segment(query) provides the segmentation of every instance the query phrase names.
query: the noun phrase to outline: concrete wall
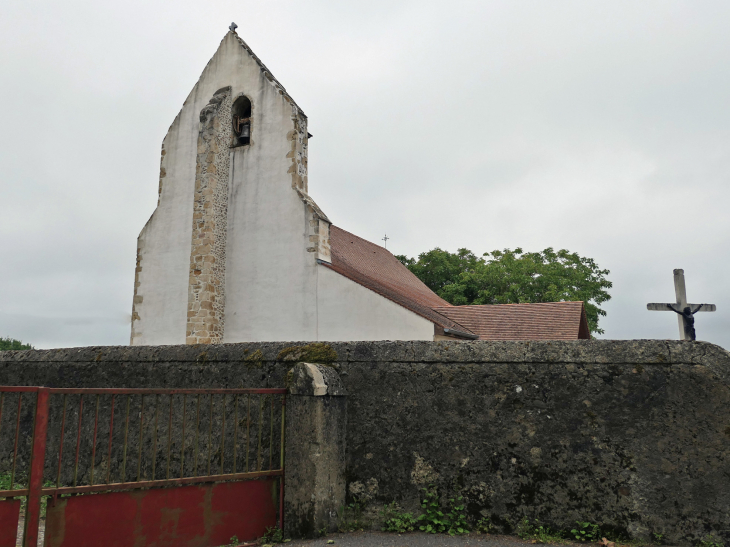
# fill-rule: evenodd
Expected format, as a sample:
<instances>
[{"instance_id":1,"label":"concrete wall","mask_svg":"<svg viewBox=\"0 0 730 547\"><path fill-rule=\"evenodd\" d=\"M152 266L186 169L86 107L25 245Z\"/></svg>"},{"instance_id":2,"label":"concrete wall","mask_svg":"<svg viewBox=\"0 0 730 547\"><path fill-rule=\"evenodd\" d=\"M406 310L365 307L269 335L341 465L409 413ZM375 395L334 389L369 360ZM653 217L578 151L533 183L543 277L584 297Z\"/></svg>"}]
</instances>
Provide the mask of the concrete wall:
<instances>
[{"instance_id":1,"label":"concrete wall","mask_svg":"<svg viewBox=\"0 0 730 547\"><path fill-rule=\"evenodd\" d=\"M204 334L188 336L188 342L211 341L237 342L271 340L433 339L433 324L351 281L317 265L316 259L329 260L328 220L308 195L307 160L308 139L307 118L236 34L227 33L163 140L158 207L139 236L132 323L131 345L186 344L186 324L192 312L200 322L198 302L189 302L188 285L195 275L205 288L207 273L195 274L194 259L205 255L216 259L216 268L225 274L225 289L216 290L214 308L225 302L224 312L216 308L215 327L225 325L222 335L207 328L196 329ZM199 114L217 91L230 86L231 101L244 94L252 103L251 144L230 149L227 204L210 217L218 223L192 233L196 177L209 161ZM212 242L198 233L212 233L227 221L227 233ZM225 253L207 253L220 240L225 244ZM198 200L201 211L205 204L204 195Z\"/></svg>"},{"instance_id":2,"label":"concrete wall","mask_svg":"<svg viewBox=\"0 0 730 547\"><path fill-rule=\"evenodd\" d=\"M699 342L590 340L570 342L388 342L332 343L334 362L347 393L347 479L349 491L374 508L394 500L406 509L416 510L422 488L433 483L444 497L459 490L465 497L470 518L490 517L497 530L511 531L524 515L565 530L581 519L639 538L661 533L668 544L692 543L710 533L730 541L730 354L717 346ZM283 351L293 343L253 343L243 344L125 348L90 348L0 353L0 384L97 387L276 387L284 385L287 371L298 361L311 361L328 353L317 347L295 352ZM256 362L249 359L258 350L262 353Z\"/></svg>"}]
</instances>

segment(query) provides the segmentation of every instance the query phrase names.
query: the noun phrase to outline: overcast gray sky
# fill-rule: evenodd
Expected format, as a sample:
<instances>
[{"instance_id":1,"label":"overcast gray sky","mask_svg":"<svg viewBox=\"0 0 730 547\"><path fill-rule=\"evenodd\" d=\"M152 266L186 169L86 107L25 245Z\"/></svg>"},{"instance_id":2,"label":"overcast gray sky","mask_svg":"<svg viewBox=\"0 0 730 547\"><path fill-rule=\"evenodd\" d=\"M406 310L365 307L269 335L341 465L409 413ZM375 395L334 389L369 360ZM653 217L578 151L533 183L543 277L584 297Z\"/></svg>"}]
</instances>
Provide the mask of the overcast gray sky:
<instances>
[{"instance_id":1,"label":"overcast gray sky","mask_svg":"<svg viewBox=\"0 0 730 547\"><path fill-rule=\"evenodd\" d=\"M698 337L730 348L730 288L728 281L730 230L730 4L727 0L493 1L370 0L366 1L87 0L4 0L0 9L0 98L4 120L0 134L2 267L0 271L0 335L18 338L39 348L128 343L137 235L156 205L160 146L168 127L233 20L239 32L305 111L310 121L310 193L335 224L377 243L387 231L392 252L414 255L437 246L452 251L464 246L477 253L516 246L529 250L564 248L594 258L614 282L603 338L677 338L676 315L646 311L645 303L673 301L672 268L685 269L689 301L717 303L718 312L697 316Z\"/></svg>"}]
</instances>

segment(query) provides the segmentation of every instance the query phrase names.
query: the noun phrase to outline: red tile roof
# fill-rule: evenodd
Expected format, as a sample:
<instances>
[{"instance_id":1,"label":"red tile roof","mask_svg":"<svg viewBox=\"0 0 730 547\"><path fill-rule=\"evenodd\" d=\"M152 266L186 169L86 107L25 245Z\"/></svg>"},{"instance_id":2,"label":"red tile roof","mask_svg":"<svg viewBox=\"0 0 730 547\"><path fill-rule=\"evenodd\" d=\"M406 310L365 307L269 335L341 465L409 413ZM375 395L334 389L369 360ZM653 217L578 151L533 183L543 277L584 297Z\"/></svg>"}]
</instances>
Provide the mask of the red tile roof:
<instances>
[{"instance_id":1,"label":"red tile roof","mask_svg":"<svg viewBox=\"0 0 730 547\"><path fill-rule=\"evenodd\" d=\"M436 311L452 319L479 336L483 340L576 340L590 337L583 302L556 302L552 303L538 303L487 305L448 306L435 308Z\"/></svg>"},{"instance_id":2,"label":"red tile roof","mask_svg":"<svg viewBox=\"0 0 730 547\"><path fill-rule=\"evenodd\" d=\"M330 230L331 264L321 264L431 321L438 327L450 329L477 336L484 340L571 340L590 337L583 302L560 302L554 303L454 306L445 301L430 289L387 250L331 224Z\"/></svg>"},{"instance_id":3,"label":"red tile roof","mask_svg":"<svg viewBox=\"0 0 730 547\"><path fill-rule=\"evenodd\" d=\"M435 307L451 306L448 302L439 297L387 250L333 225L330 226L330 242L332 261L331 265L323 263L327 267L431 321L440 327L464 330L464 328L434 310Z\"/></svg>"}]
</instances>

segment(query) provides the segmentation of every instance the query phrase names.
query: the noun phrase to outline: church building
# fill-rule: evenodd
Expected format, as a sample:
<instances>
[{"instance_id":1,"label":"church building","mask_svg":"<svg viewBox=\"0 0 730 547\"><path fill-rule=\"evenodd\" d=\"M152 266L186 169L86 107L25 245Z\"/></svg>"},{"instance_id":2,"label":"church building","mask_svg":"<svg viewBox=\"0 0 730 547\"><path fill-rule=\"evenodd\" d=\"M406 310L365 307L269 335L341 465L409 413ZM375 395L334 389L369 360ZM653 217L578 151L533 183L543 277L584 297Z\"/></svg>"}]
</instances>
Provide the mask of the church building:
<instances>
[{"instance_id":1,"label":"church building","mask_svg":"<svg viewBox=\"0 0 730 547\"><path fill-rule=\"evenodd\" d=\"M454 306L438 297L388 251L333 224L310 195L308 181L308 120L303 111L231 26L169 129L162 146L158 206L138 237L131 333L131 345L192 344L257 341L314 341L474 339L509 340L551 339L562 340L590 338L583 302L470 306Z\"/></svg>"}]
</instances>

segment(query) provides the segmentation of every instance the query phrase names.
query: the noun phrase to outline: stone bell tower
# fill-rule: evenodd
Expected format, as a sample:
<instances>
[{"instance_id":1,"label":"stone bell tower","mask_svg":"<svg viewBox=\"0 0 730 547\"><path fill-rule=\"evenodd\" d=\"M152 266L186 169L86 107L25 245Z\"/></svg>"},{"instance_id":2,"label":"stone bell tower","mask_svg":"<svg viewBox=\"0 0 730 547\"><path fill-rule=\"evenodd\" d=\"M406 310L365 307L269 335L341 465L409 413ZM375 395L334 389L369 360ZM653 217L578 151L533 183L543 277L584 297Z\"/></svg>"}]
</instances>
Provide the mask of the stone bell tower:
<instances>
[{"instance_id":1,"label":"stone bell tower","mask_svg":"<svg viewBox=\"0 0 730 547\"><path fill-rule=\"evenodd\" d=\"M329 221L307 193L307 117L272 74L233 29L225 37L183 105L163 141L157 207L138 237L131 338L131 345L215 343L227 341L304 339L316 339L317 262L329 263Z\"/></svg>"}]
</instances>

